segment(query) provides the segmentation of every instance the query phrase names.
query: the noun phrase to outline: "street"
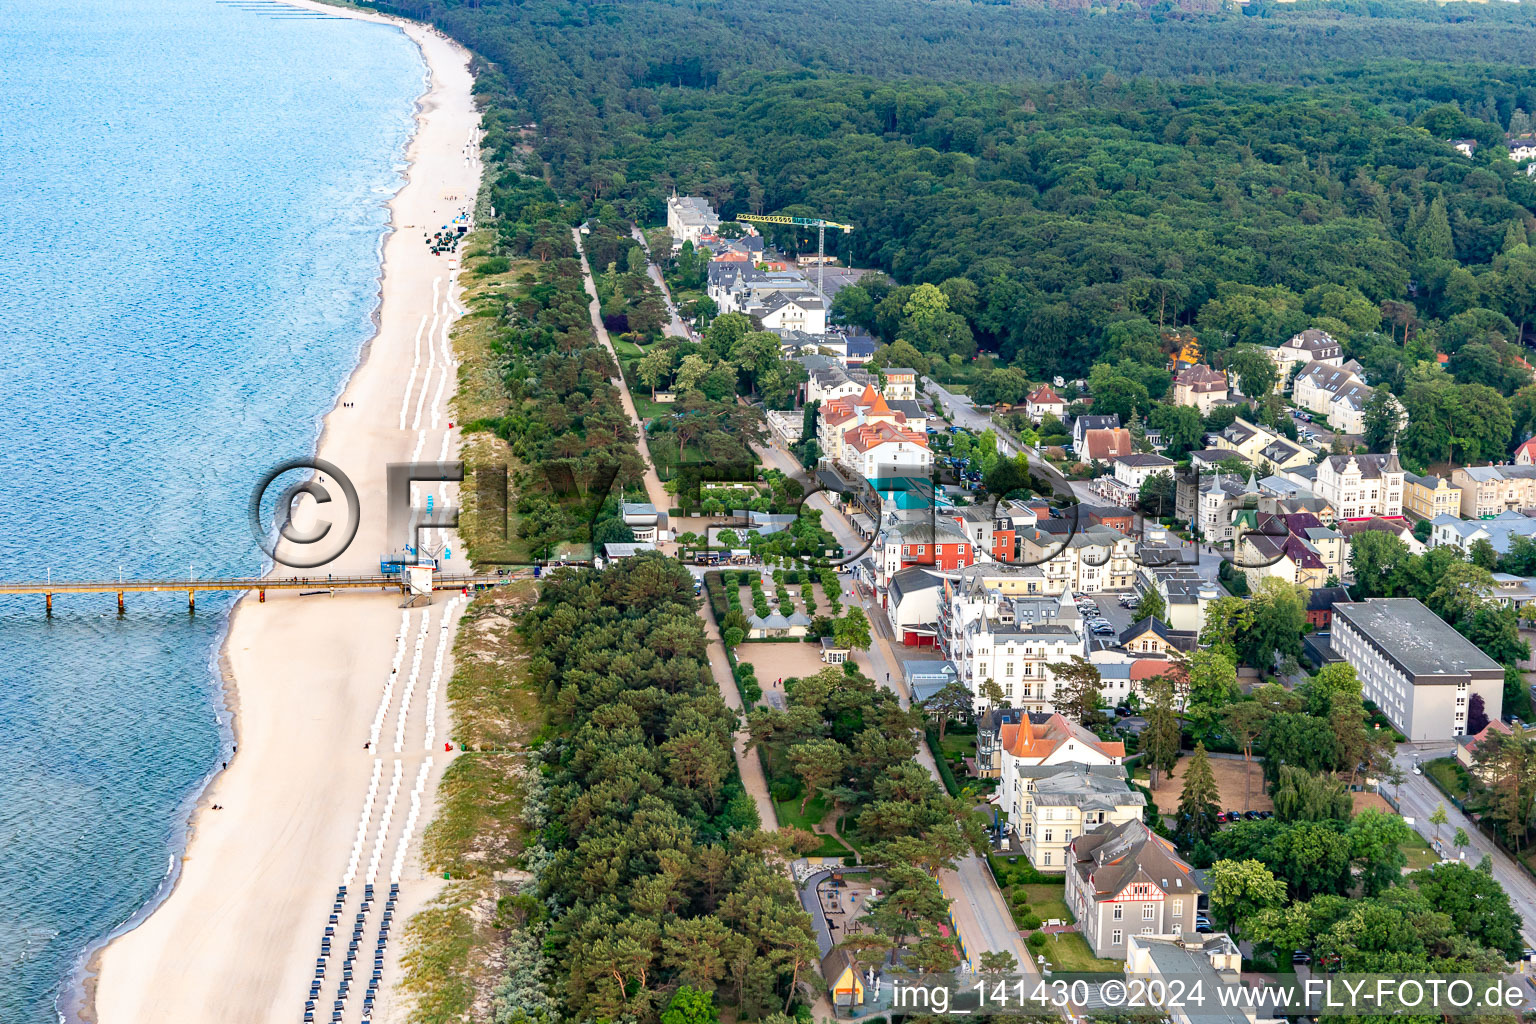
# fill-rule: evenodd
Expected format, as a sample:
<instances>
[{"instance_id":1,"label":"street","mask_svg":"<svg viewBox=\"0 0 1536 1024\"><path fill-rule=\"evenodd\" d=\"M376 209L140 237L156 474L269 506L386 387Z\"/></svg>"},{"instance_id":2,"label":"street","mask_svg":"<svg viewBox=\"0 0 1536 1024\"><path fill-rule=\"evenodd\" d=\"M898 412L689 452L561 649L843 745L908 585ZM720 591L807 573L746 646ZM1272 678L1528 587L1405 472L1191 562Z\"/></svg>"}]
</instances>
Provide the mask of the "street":
<instances>
[{"instance_id":1,"label":"street","mask_svg":"<svg viewBox=\"0 0 1536 1024\"><path fill-rule=\"evenodd\" d=\"M1498 848L1423 775L1413 775L1412 768L1416 757L1424 762L1455 753L1455 743L1400 744L1393 762L1404 772L1404 782L1393 791L1403 816L1412 820L1412 826L1434 846L1436 828L1427 820L1438 805L1444 805L1448 820L1439 830L1442 850L1449 856L1456 854L1451 842L1457 827L1464 828L1472 843L1464 849L1466 862L1474 867L1486 853L1491 855L1494 877L1509 895L1512 905L1523 921L1523 936L1528 946L1536 946L1536 882L1506 853Z\"/></svg>"},{"instance_id":2,"label":"street","mask_svg":"<svg viewBox=\"0 0 1536 1024\"><path fill-rule=\"evenodd\" d=\"M1005 951L1013 954L1023 971L1032 974L1037 972L988 866L973 852L960 860L954 870L940 871L939 880L942 891L951 904L954 919L969 956L970 970L975 970L979 953L986 951ZM897 693L903 707L910 707L910 694L906 693L901 659L892 643L884 611L875 605L867 588L857 587L859 599L871 621L872 646L868 652L875 682ZM822 524L848 552L859 551L867 542L861 540L842 514L833 510L825 492L819 492L806 499L806 504L822 512ZM801 467L789 454L776 446L755 448L765 465L782 471L804 482L805 475ZM941 787L943 783L927 745L919 743L917 759Z\"/></svg>"},{"instance_id":3,"label":"street","mask_svg":"<svg viewBox=\"0 0 1536 1024\"><path fill-rule=\"evenodd\" d=\"M650 277L664 298L670 321L665 330L665 335L689 338L689 331L679 316L669 290L666 285L662 274L653 257L647 260L647 266ZM651 256L648 243L638 226L632 226L632 235L650 258Z\"/></svg>"},{"instance_id":4,"label":"street","mask_svg":"<svg viewBox=\"0 0 1536 1024\"><path fill-rule=\"evenodd\" d=\"M1019 447L1006 437L992 420L989 412L978 410L969 397L951 393L929 377L923 377L922 382L927 393L938 400L955 424L977 434L988 429L998 431L998 452L1010 458L1018 453ZM1033 450L1025 448L1028 465L1042 474L1059 493L1068 492L1080 503L1092 505L1106 503L1093 493L1087 481L1069 481L1062 473Z\"/></svg>"}]
</instances>

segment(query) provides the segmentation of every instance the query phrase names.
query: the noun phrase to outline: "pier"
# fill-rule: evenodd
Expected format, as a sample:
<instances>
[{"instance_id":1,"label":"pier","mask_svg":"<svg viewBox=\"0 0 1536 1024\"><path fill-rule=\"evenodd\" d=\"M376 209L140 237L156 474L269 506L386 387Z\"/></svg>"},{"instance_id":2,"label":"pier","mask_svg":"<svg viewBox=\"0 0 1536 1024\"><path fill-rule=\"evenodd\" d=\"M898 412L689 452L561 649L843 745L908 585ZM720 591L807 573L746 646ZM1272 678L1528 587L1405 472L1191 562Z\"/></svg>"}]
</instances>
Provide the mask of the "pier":
<instances>
[{"instance_id":1,"label":"pier","mask_svg":"<svg viewBox=\"0 0 1536 1024\"><path fill-rule=\"evenodd\" d=\"M127 593L187 593L189 611L195 611L195 592L232 591L257 591L260 602L264 603L267 590L328 591L378 589L412 593L412 585L402 573L350 576L307 576L216 579L209 578L85 581L46 581L0 582L0 595L41 595L45 597L45 612L51 616L55 594L116 593L119 614L125 614ZM433 590L475 590L511 582L520 576L487 574L434 575L431 584Z\"/></svg>"}]
</instances>

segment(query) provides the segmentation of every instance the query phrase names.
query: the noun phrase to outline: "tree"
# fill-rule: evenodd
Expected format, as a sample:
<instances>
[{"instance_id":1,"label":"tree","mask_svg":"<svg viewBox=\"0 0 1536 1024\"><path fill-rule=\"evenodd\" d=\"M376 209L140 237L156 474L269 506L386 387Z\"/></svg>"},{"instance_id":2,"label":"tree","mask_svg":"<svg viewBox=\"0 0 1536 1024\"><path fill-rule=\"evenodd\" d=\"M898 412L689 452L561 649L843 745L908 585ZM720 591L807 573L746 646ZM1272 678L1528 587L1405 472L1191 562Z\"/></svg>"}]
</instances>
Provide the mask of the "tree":
<instances>
[{"instance_id":1,"label":"tree","mask_svg":"<svg viewBox=\"0 0 1536 1024\"><path fill-rule=\"evenodd\" d=\"M1220 811L1220 797L1205 747L1202 743L1198 744L1183 773L1183 787L1177 811L1178 822L1174 832L1181 846L1190 850L1197 844L1207 842L1218 829L1217 815Z\"/></svg>"},{"instance_id":2,"label":"tree","mask_svg":"<svg viewBox=\"0 0 1536 1024\"><path fill-rule=\"evenodd\" d=\"M1245 762L1251 764L1254 740L1262 733L1265 725L1274 712L1256 700L1243 700L1229 705L1222 711L1220 720L1223 730L1242 750ZM1245 770L1244 811L1250 809L1251 772Z\"/></svg>"},{"instance_id":3,"label":"tree","mask_svg":"<svg viewBox=\"0 0 1536 1024\"><path fill-rule=\"evenodd\" d=\"M1185 657L1185 669L1188 679L1188 693L1186 703L1186 715L1196 736L1208 738L1223 710L1240 696L1235 667L1230 659L1219 652L1196 650Z\"/></svg>"},{"instance_id":4,"label":"tree","mask_svg":"<svg viewBox=\"0 0 1536 1024\"><path fill-rule=\"evenodd\" d=\"M1396 399L1386 387L1377 387L1364 406L1364 442L1367 449L1373 452L1387 451L1396 441L1399 433L1401 409Z\"/></svg>"},{"instance_id":5,"label":"tree","mask_svg":"<svg viewBox=\"0 0 1536 1024\"><path fill-rule=\"evenodd\" d=\"M1104 718L1101 710L1102 696L1100 688L1101 676L1097 667L1081 656L1074 655L1069 663L1049 663L1048 668L1054 676L1056 685L1052 703L1058 712L1081 725L1088 727Z\"/></svg>"},{"instance_id":6,"label":"tree","mask_svg":"<svg viewBox=\"0 0 1536 1024\"><path fill-rule=\"evenodd\" d=\"M675 993L661 1017L661 1024L716 1024L719 1018L713 1003L713 996L711 992L698 990L688 985L683 985ZM631 252L639 252L638 247Z\"/></svg>"},{"instance_id":7,"label":"tree","mask_svg":"<svg viewBox=\"0 0 1536 1024\"><path fill-rule=\"evenodd\" d=\"M1399 879L1407 860L1401 846L1411 838L1411 831L1401 817L1368 808L1356 816L1349 826L1347 833L1350 842L1351 858L1357 868L1366 896L1376 896Z\"/></svg>"},{"instance_id":8,"label":"tree","mask_svg":"<svg viewBox=\"0 0 1536 1024\"><path fill-rule=\"evenodd\" d=\"M1168 457L1177 459L1202 446L1205 427L1197 409L1191 406L1175 406L1164 403L1154 405L1148 419L1149 426L1161 432Z\"/></svg>"},{"instance_id":9,"label":"tree","mask_svg":"<svg viewBox=\"0 0 1536 1024\"><path fill-rule=\"evenodd\" d=\"M978 963L981 974L1011 974L1018 969L1018 961L1012 952L1004 951L983 951L979 954Z\"/></svg>"},{"instance_id":10,"label":"tree","mask_svg":"<svg viewBox=\"0 0 1536 1024\"><path fill-rule=\"evenodd\" d=\"M1286 899L1286 887L1262 862L1253 859L1237 860L1221 859L1212 864L1207 875L1211 909L1216 922L1225 930L1232 931L1239 924L1253 919L1260 911L1281 907Z\"/></svg>"},{"instance_id":11,"label":"tree","mask_svg":"<svg viewBox=\"0 0 1536 1024\"><path fill-rule=\"evenodd\" d=\"M1239 597L1228 596L1219 598L1207 605L1207 613L1198 638L1199 645L1222 654L1235 661L1239 658L1238 639L1247 630L1253 619L1254 609L1249 601Z\"/></svg>"},{"instance_id":12,"label":"tree","mask_svg":"<svg viewBox=\"0 0 1536 1024\"><path fill-rule=\"evenodd\" d=\"M1402 575L1411 556L1407 545L1394 534L1381 531L1365 531L1353 537L1350 544L1350 568L1355 581L1350 594L1357 600L1394 596L1400 591L1403 581Z\"/></svg>"},{"instance_id":13,"label":"tree","mask_svg":"<svg viewBox=\"0 0 1536 1024\"><path fill-rule=\"evenodd\" d=\"M1469 735L1476 735L1481 733L1489 724L1485 703L1481 694L1475 693L1469 699L1466 729Z\"/></svg>"},{"instance_id":14,"label":"tree","mask_svg":"<svg viewBox=\"0 0 1536 1024\"><path fill-rule=\"evenodd\" d=\"M1480 781L1480 790L1487 798L1485 818L1502 829L1510 845L1517 854L1524 844L1530 829L1536 797L1536 732L1520 729L1510 733L1489 733L1478 743L1474 756L1474 774Z\"/></svg>"},{"instance_id":15,"label":"tree","mask_svg":"<svg viewBox=\"0 0 1536 1024\"><path fill-rule=\"evenodd\" d=\"M1279 379L1278 369L1274 359L1268 351L1255 346L1244 346L1232 350L1226 357L1226 366L1236 377L1242 394L1253 399L1262 399L1272 392Z\"/></svg>"},{"instance_id":16,"label":"tree","mask_svg":"<svg viewBox=\"0 0 1536 1024\"><path fill-rule=\"evenodd\" d=\"M856 650L867 650L871 644L870 623L862 608L855 605L850 607L844 616L834 620L834 638L837 645Z\"/></svg>"},{"instance_id":17,"label":"tree","mask_svg":"<svg viewBox=\"0 0 1536 1024\"><path fill-rule=\"evenodd\" d=\"M1166 678L1158 677L1149 682L1147 690L1150 700L1146 711L1147 725L1141 735L1141 750L1146 755L1152 789L1158 788L1160 774L1170 774L1178 762L1182 741L1181 727L1175 708L1175 696L1173 686Z\"/></svg>"},{"instance_id":18,"label":"tree","mask_svg":"<svg viewBox=\"0 0 1536 1024\"><path fill-rule=\"evenodd\" d=\"M1237 637L1238 652L1244 662L1262 670L1274 670L1284 662L1299 657L1301 650L1301 640L1306 624L1306 599L1301 588L1276 577L1266 577L1261 581L1250 603L1252 621Z\"/></svg>"},{"instance_id":19,"label":"tree","mask_svg":"<svg viewBox=\"0 0 1536 1024\"><path fill-rule=\"evenodd\" d=\"M1005 706L1006 695L1001 685L992 677L988 677L982 681L979 690L979 695L989 708L1000 708Z\"/></svg>"},{"instance_id":20,"label":"tree","mask_svg":"<svg viewBox=\"0 0 1536 1024\"><path fill-rule=\"evenodd\" d=\"M1485 947L1500 951L1506 960L1515 961L1521 954L1524 944L1521 934L1521 921L1503 887L1487 874L1461 863L1439 863L1409 875L1409 880L1435 911L1449 915L1454 930Z\"/></svg>"},{"instance_id":21,"label":"tree","mask_svg":"<svg viewBox=\"0 0 1536 1024\"><path fill-rule=\"evenodd\" d=\"M1159 591L1154 588L1149 588L1139 596L1134 613L1135 620L1139 621L1145 618L1153 618L1161 621L1165 619L1167 613L1166 604Z\"/></svg>"},{"instance_id":22,"label":"tree","mask_svg":"<svg viewBox=\"0 0 1536 1024\"><path fill-rule=\"evenodd\" d=\"M1444 803L1440 802L1427 820L1435 826L1435 841L1437 848L1440 840L1440 828L1448 822L1448 817Z\"/></svg>"},{"instance_id":23,"label":"tree","mask_svg":"<svg viewBox=\"0 0 1536 1024\"><path fill-rule=\"evenodd\" d=\"M845 748L833 739L809 739L789 749L788 755L792 768L805 786L805 792L800 808L802 815L812 797L820 790L840 777L845 766Z\"/></svg>"},{"instance_id":24,"label":"tree","mask_svg":"<svg viewBox=\"0 0 1536 1024\"><path fill-rule=\"evenodd\" d=\"M638 276L646 275L647 261L644 251L636 244L629 249L626 255L626 266L628 273Z\"/></svg>"},{"instance_id":25,"label":"tree","mask_svg":"<svg viewBox=\"0 0 1536 1024\"><path fill-rule=\"evenodd\" d=\"M973 715L973 699L970 690L958 681L951 681L921 704L924 710L938 721L940 742L944 737L948 723L952 720L969 720Z\"/></svg>"},{"instance_id":26,"label":"tree","mask_svg":"<svg viewBox=\"0 0 1536 1024\"><path fill-rule=\"evenodd\" d=\"M1453 835L1453 847L1458 850L1462 850L1470 845L1470 838L1465 829L1458 826Z\"/></svg>"},{"instance_id":27,"label":"tree","mask_svg":"<svg viewBox=\"0 0 1536 1024\"><path fill-rule=\"evenodd\" d=\"M1353 813L1353 798L1342 781L1289 765L1279 768L1278 779L1272 797L1276 819L1284 822L1338 820L1347 822Z\"/></svg>"}]
</instances>

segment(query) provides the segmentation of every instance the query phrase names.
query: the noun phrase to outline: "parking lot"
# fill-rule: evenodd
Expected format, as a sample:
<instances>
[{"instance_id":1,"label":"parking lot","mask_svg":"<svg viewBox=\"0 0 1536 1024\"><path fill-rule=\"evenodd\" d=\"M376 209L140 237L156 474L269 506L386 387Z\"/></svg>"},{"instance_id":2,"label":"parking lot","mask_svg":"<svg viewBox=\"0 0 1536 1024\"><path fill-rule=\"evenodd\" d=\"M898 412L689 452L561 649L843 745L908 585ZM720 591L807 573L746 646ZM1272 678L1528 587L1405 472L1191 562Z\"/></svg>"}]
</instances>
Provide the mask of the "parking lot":
<instances>
[{"instance_id":1,"label":"parking lot","mask_svg":"<svg viewBox=\"0 0 1536 1024\"><path fill-rule=\"evenodd\" d=\"M1092 649L1099 650L1119 645L1118 635L1133 622L1133 609L1120 607L1119 600L1126 592L1103 592L1088 595L1097 605L1099 616L1109 621L1115 631L1114 635L1097 636L1090 633Z\"/></svg>"}]
</instances>

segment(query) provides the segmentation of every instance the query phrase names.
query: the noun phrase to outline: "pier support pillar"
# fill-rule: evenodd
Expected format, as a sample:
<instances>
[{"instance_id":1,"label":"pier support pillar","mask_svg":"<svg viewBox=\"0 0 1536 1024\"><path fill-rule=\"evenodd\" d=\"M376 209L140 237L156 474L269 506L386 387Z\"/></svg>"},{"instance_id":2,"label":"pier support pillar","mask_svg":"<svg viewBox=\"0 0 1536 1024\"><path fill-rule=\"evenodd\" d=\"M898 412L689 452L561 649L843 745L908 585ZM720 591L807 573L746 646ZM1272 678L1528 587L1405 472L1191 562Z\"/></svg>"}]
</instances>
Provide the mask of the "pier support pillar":
<instances>
[{"instance_id":1,"label":"pier support pillar","mask_svg":"<svg viewBox=\"0 0 1536 1024\"><path fill-rule=\"evenodd\" d=\"M188 595L188 606L189 614L195 613L195 591L189 590Z\"/></svg>"},{"instance_id":2,"label":"pier support pillar","mask_svg":"<svg viewBox=\"0 0 1536 1024\"><path fill-rule=\"evenodd\" d=\"M45 610L47 616L51 617L52 611L52 594L48 592L45 596Z\"/></svg>"},{"instance_id":3,"label":"pier support pillar","mask_svg":"<svg viewBox=\"0 0 1536 1024\"><path fill-rule=\"evenodd\" d=\"M117 595L118 601L118 612L119 616L125 615L125 609L124 592L119 591Z\"/></svg>"},{"instance_id":4,"label":"pier support pillar","mask_svg":"<svg viewBox=\"0 0 1536 1024\"><path fill-rule=\"evenodd\" d=\"M258 589L258 595L259 603L265 603L265 588Z\"/></svg>"}]
</instances>

